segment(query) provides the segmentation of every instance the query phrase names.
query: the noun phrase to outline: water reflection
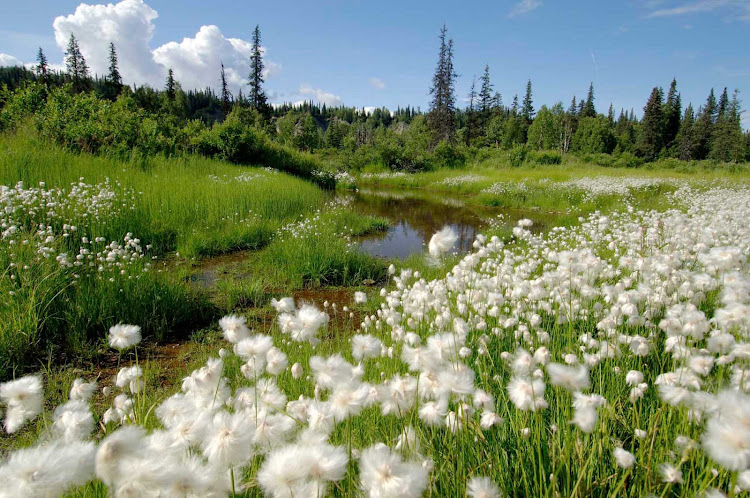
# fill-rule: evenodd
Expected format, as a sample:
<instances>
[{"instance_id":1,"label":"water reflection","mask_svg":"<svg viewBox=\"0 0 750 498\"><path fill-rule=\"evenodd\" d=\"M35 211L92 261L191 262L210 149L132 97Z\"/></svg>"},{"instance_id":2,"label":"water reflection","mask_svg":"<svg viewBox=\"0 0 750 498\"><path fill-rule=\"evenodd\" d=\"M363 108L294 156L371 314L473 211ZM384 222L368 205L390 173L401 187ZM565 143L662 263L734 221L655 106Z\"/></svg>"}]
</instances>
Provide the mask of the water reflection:
<instances>
[{"instance_id":1,"label":"water reflection","mask_svg":"<svg viewBox=\"0 0 750 498\"><path fill-rule=\"evenodd\" d=\"M423 194L415 192L384 190L374 191L368 190L337 192L338 200L360 213L384 217L392 222L389 231L374 234L361 238L360 243L363 250L372 255L387 258L403 258L415 253L426 252L427 244L434 233L446 225L451 225L458 234L459 238L454 250L461 253L469 252L476 236L494 220L498 223L498 215L502 215L503 223L511 226L522 218L531 218L535 223L535 231L543 229L546 217L538 212L514 211L480 206L466 203L459 197L454 197L439 193Z\"/></svg>"}]
</instances>

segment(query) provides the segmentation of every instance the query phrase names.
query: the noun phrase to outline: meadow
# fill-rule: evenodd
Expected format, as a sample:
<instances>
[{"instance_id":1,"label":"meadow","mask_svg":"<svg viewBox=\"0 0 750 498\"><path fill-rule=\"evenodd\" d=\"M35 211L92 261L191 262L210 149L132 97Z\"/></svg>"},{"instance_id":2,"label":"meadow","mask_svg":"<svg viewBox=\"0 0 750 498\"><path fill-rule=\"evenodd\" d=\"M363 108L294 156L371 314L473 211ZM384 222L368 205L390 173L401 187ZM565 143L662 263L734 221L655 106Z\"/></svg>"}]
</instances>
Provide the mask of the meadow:
<instances>
[{"instance_id":1,"label":"meadow","mask_svg":"<svg viewBox=\"0 0 750 498\"><path fill-rule=\"evenodd\" d=\"M426 251L401 261L382 261L358 252L351 237L384 227L385 220L357 215L331 202L318 188L279 173L192 158L125 162L36 147L16 147L18 138L5 138L0 174L3 183L24 179L24 186L3 190L6 219L2 230L6 256L49 266L48 275L81 273L90 259L99 278L73 288L120 294L77 297L88 303L116 302L90 331L100 343L99 364L46 362L40 372L23 372L0 386L5 432L0 443L7 456L0 467L5 492L12 496L445 496L738 496L750 490L750 355L748 348L750 281L748 271L750 193L743 173L629 172L610 168L476 168L409 175L369 171L354 180L359 185L378 188L407 187L465 195L467 201L566 213L559 226L534 233L532 220L521 220L511 229L491 226L475 240L471 254L453 255L454 233L449 229L434 234ZM162 295L196 297L183 278L201 257L238 249L251 249L246 268L253 278L242 281L229 274L226 306L217 308L204 296L206 324L193 324L188 340L160 345L128 300L153 300L142 287L168 286ZM9 289L27 288L17 281L42 271L20 271L20 262L5 263L3 298L15 304ZM158 308L159 320L197 315L178 299ZM101 245L81 253L84 236ZM59 257L59 246L84 256ZM11 252L10 239L28 250ZM26 312L17 308L5 317L23 317ZM269 238L254 238L260 229L269 229Z\"/></svg>"},{"instance_id":2,"label":"meadow","mask_svg":"<svg viewBox=\"0 0 750 498\"><path fill-rule=\"evenodd\" d=\"M309 182L267 168L242 167L197 156L171 157L131 155L127 160L73 153L49 144L29 129L0 137L0 201L3 207L0 288L0 378L8 379L42 363L93 360L100 354L105 329L123 320L142 326L144 335L157 341L185 336L216 318L223 308L210 301L212 297L185 284L194 262L221 254L247 250L260 257L253 285L265 294L321 283L355 282L385 274L384 265L349 249L346 235L382 228L382 220L342 212L328 207L328 194ZM286 227L321 217L325 244L280 244L276 240ZM265 267L279 262L278 251L284 251L282 275ZM243 299L248 290L231 288L235 301ZM335 260L321 266L321 254L335 255Z\"/></svg>"}]
</instances>

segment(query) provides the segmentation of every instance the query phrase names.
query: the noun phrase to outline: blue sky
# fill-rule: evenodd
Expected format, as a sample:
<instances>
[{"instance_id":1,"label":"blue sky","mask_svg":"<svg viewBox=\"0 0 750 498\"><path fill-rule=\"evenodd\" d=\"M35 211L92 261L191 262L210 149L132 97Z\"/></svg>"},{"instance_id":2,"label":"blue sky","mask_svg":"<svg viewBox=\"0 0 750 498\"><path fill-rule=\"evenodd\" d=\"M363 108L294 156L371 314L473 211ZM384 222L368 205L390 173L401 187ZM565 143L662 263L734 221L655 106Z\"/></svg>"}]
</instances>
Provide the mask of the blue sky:
<instances>
[{"instance_id":1,"label":"blue sky","mask_svg":"<svg viewBox=\"0 0 750 498\"><path fill-rule=\"evenodd\" d=\"M439 28L444 21L455 44L458 97L465 98L473 75L480 76L485 63L490 65L492 80L508 104L515 93L522 94L528 77L533 81L535 107L585 95L590 81L594 82L598 110L605 113L610 102L640 114L653 85L667 86L675 76L684 102L703 103L711 87L737 89L750 106L750 0L654 0L557 2L538 0L481 2L429 1L287 1L265 2L126 0L117 5L91 4L79 8L79 2L62 0L35 0L4 9L0 27L0 61L33 61L40 45L52 62L61 63L64 43L72 30L81 41L83 52L95 70L105 71L105 46L111 39L123 54L122 71L127 80L140 79L160 86L166 66L173 67L184 86L218 85L218 60L232 69L232 82L237 90L245 73L247 44L254 24L260 24L269 68L266 89L276 101L318 100L357 106L428 106L430 81L437 57ZM750 127L750 111L742 117L746 128Z\"/></svg>"}]
</instances>

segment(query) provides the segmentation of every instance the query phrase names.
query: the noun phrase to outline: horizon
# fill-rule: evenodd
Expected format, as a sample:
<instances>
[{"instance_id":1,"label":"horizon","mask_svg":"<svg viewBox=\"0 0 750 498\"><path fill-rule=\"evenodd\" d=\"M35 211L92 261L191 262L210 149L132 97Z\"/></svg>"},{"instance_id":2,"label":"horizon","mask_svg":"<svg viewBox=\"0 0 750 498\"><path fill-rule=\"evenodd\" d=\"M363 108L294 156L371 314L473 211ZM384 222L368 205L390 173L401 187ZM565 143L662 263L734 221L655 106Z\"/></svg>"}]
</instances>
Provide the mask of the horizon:
<instances>
[{"instance_id":1,"label":"horizon","mask_svg":"<svg viewBox=\"0 0 750 498\"><path fill-rule=\"evenodd\" d=\"M515 93L522 97L527 79L532 80L535 108L560 102L567 107L572 97L584 98L590 82L594 84L597 112L606 113L611 102L616 112L633 109L639 118L653 86L667 89L674 76L685 107L691 102L696 109L703 104L710 90L740 90L740 99L750 92L750 56L742 47L750 22L750 0L691 1L635 0L606 6L590 1L575 9L536 0L506 2L494 7L478 1L458 8L448 2L406 6L388 2L374 6L333 1L323 8L298 2L286 2L287 9L267 6L237 7L219 0L207 13L195 2L183 2L179 9L167 1L124 0L111 5L45 0L10 11L0 23L0 65L33 65L40 46L53 67L60 70L68 37L74 32L93 74L106 74L106 49L110 40L116 46L124 83L161 88L169 66L184 89L218 88L219 61L223 61L234 94L241 87L246 94L249 43L254 25L260 25L267 72L265 85L271 104L313 102L360 108L428 108L429 89L438 53L438 33L444 21L455 44L457 106L464 108L473 75L478 78L488 63L494 88L501 93L504 105L509 105ZM742 115L743 129L750 129L750 112Z\"/></svg>"}]
</instances>

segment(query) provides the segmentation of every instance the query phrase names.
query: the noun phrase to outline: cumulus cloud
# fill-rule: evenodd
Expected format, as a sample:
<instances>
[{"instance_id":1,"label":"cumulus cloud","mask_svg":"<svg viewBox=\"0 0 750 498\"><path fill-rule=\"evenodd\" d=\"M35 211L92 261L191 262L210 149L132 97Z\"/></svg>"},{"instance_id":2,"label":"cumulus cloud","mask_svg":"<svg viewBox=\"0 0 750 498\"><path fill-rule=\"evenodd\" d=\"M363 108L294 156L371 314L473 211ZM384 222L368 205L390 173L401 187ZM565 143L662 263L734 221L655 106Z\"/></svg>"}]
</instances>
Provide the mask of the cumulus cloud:
<instances>
[{"instance_id":1,"label":"cumulus cloud","mask_svg":"<svg viewBox=\"0 0 750 498\"><path fill-rule=\"evenodd\" d=\"M11 55L3 53L0 53L0 67L7 66L22 66L25 64L21 60Z\"/></svg>"},{"instance_id":2,"label":"cumulus cloud","mask_svg":"<svg viewBox=\"0 0 750 498\"><path fill-rule=\"evenodd\" d=\"M158 13L142 0L123 0L115 4L99 5L80 4L73 14L58 17L54 20L55 40L61 50L66 51L71 32L76 36L83 54L93 73L104 74L108 71L108 44L113 41L117 51L119 67L125 83L146 83L156 87L162 87L168 68L173 69L176 78L185 89L202 88L209 86L216 88L219 84L220 63L224 63L228 83L234 92L246 83L250 68L251 42L242 39L226 37L216 25L202 26L193 37L186 37L180 42L169 42L152 50L150 45L156 26L154 22L158 17ZM272 77L281 70L281 66L264 58L266 78Z\"/></svg>"},{"instance_id":3,"label":"cumulus cloud","mask_svg":"<svg viewBox=\"0 0 750 498\"><path fill-rule=\"evenodd\" d=\"M338 106L342 104L342 98L339 96L332 93L326 92L319 88L312 88L309 84L304 84L299 87L298 94L303 97L302 101L308 100L312 100L328 106Z\"/></svg>"},{"instance_id":4,"label":"cumulus cloud","mask_svg":"<svg viewBox=\"0 0 750 498\"><path fill-rule=\"evenodd\" d=\"M165 70L155 62L149 46L155 29L154 21L158 16L157 12L141 0L124 0L116 4L96 5L80 4L73 14L57 17L53 23L56 44L62 51L66 51L71 34L75 35L83 55L93 73L106 74L108 70L108 46L110 42L115 44L121 73L125 81L152 84L161 83Z\"/></svg>"},{"instance_id":5,"label":"cumulus cloud","mask_svg":"<svg viewBox=\"0 0 750 498\"><path fill-rule=\"evenodd\" d=\"M537 9L542 6L542 0L522 0L515 5L508 15L508 17L514 17L526 14L532 11Z\"/></svg>"},{"instance_id":6,"label":"cumulus cloud","mask_svg":"<svg viewBox=\"0 0 750 498\"><path fill-rule=\"evenodd\" d=\"M225 37L216 25L202 26L194 38L184 38L181 43L169 42L154 50L153 55L156 62L164 67L172 68L177 79L184 88L198 88L218 85L219 75L218 69L223 61L227 81L230 87L237 89L246 84L250 70L250 59L252 52L252 43L241 39ZM280 71L281 66L265 59L264 77L267 79Z\"/></svg>"},{"instance_id":7,"label":"cumulus cloud","mask_svg":"<svg viewBox=\"0 0 750 498\"><path fill-rule=\"evenodd\" d=\"M378 78L373 77L369 80L371 85L375 88L381 90L386 88L386 85L384 81Z\"/></svg>"}]
</instances>

